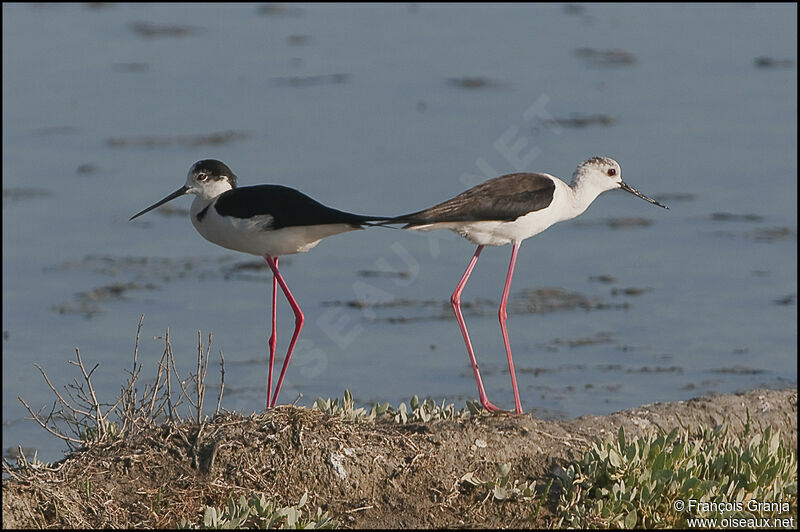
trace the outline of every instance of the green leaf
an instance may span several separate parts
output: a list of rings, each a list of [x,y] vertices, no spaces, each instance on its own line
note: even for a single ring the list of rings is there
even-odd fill
[[[655,470],[663,470],[665,465],[666,459],[666,452],[659,452],[655,457],[652,463],[652,468]]]
[[[690,490],[700,483],[699,479],[694,477],[690,477],[685,481],[681,487],[681,491],[685,492]]]
[[[672,450],[670,457],[673,462],[677,460],[682,456],[686,443],[675,443]]]
[[[624,520],[624,527],[627,529],[632,529],[637,525],[638,519],[637,513],[634,508],[630,513],[628,513]]]
[[[206,507],[204,511],[204,516],[203,521],[205,528],[217,528],[218,523],[218,519],[216,509],[212,507]]]
[[[510,463],[505,463],[503,464],[498,464],[496,467],[497,474],[500,478],[507,479],[510,473],[511,467]]]
[[[286,523],[288,528],[296,528],[296,525],[299,518],[299,511],[294,507],[288,507],[285,509]]]
[[[615,467],[619,467],[621,464],[621,457],[616,449],[610,448],[608,455],[609,462]]]
[[[780,430],[776,430],[774,434],[769,438],[769,455],[772,456],[776,454],[780,443]],[[767,430],[771,429],[767,426]]]
[[[667,444],[673,442],[676,438],[678,433],[678,429],[674,428],[667,436],[666,440],[664,442],[663,447],[666,447]]]
[[[410,405],[412,409],[416,410],[419,406],[420,402],[418,397],[416,394],[411,398],[410,403]]]

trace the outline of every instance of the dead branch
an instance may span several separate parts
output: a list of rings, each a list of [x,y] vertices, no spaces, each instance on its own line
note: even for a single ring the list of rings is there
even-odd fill
[[[75,348],[77,361],[69,361],[74,365],[79,366],[91,395],[92,404],[96,412],[96,423],[98,434],[98,438],[101,439],[105,436],[104,418],[101,407],[97,399],[91,380],[90,376],[99,365],[100,364],[96,364],[90,373],[87,373],[78,348]]]
[[[220,350],[219,355],[220,353],[220,361],[221,381],[216,410],[215,412],[215,416],[219,414],[221,409],[222,395],[223,397],[225,383],[224,379],[225,375],[224,364],[224,356],[222,351]]]
[[[40,426],[53,435],[65,441],[79,444],[83,444],[84,442],[78,439],[73,438],[69,436],[62,434],[55,430],[49,427],[46,422],[42,421],[39,417],[31,408],[25,401],[22,397],[18,396],[19,401],[22,403],[31,415],[33,420],[39,424]]]

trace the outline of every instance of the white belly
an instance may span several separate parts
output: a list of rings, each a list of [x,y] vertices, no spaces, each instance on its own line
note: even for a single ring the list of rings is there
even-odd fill
[[[425,231],[437,229],[450,229],[458,233],[469,241],[479,245],[499,246],[521,241],[542,232],[561,219],[552,215],[552,211],[538,211],[521,217],[511,222],[491,221],[461,222],[453,222],[437,223],[413,227],[409,229]]]
[[[349,224],[330,224],[287,227],[275,230],[269,228],[271,216],[258,216],[242,219],[218,216],[212,205],[206,212],[202,220],[198,221],[196,212],[190,213],[192,224],[203,237],[214,244],[233,250],[260,256],[267,254],[274,257],[305,252],[317,245],[322,238],[357,229]]]
[[[478,245],[498,246],[520,242],[541,232],[560,221],[570,219],[579,214],[574,207],[569,194],[568,187],[558,180],[552,204],[565,206],[559,209],[549,208],[529,213],[509,222],[501,221],[444,222],[412,227],[408,229],[425,231],[437,229],[451,229],[470,241]]]

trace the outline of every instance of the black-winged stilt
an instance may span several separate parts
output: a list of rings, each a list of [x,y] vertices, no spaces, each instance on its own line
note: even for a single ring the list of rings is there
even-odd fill
[[[269,342],[270,353],[266,407],[274,407],[293,351],[305,318],[278,269],[278,256],[306,252],[317,245],[322,238],[344,232],[362,228],[370,222],[386,220],[386,218],[363,216],[345,212],[325,206],[297,190],[279,185],[262,185],[238,187],[236,176],[227,165],[217,160],[208,159],[196,162],[189,171],[185,185],[163,199],[133,216],[132,220],[184,194],[195,194],[190,210],[191,222],[200,234],[210,242],[226,248],[264,257],[273,274],[272,313],[272,332]],[[274,392],[270,399],[276,343],[276,308],[278,283],[295,314],[295,327]]]
[[[547,173],[515,173],[494,178],[467,190],[451,199],[424,210],[392,218],[388,223],[405,223],[404,229],[417,230],[451,229],[478,246],[464,273],[451,297],[451,303],[461,329],[477,384],[480,402],[488,411],[500,410],[488,400],[481,378],[474,352],[460,306],[461,293],[485,245],[496,246],[512,244],[512,253],[498,314],[509,366],[517,415],[522,413],[510,345],[506,325],[508,296],[518,251],[522,241],[543,231],[555,223],[577,217],[603,192],[620,188],[659,207],[668,208],[639,192],[621,179],[620,165],[613,159],[605,157],[594,157],[577,166],[570,185]]]

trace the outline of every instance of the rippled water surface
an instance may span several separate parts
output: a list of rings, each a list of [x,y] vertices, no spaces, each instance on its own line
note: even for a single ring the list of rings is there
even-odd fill
[[[619,191],[606,193],[579,219],[557,225],[522,244],[509,305],[509,328],[524,408],[538,416],[576,416],[759,386],[797,386],[797,13],[795,5],[671,6],[558,5],[462,6],[409,5],[341,6],[3,4],[3,445],[39,448],[41,459],[56,459],[65,446],[27,420],[19,395],[35,409],[51,407],[54,398],[33,364],[39,364],[59,389],[81,376],[68,362],[79,348],[101,398],[113,401],[131,366],[137,322],[145,314],[139,349],[143,383],[153,376],[167,327],[181,372],[193,372],[198,331],[213,332],[212,353],[225,352],[226,370],[225,408],[247,412],[263,409],[270,278],[258,258],[227,251],[203,240],[187,220],[188,198],[129,223],[129,217],[182,185],[189,166],[199,158],[221,158],[238,174],[241,184],[279,183],[294,187],[331,206],[365,214],[393,215],[428,207],[492,176],[521,170],[544,171],[568,179],[578,162],[598,154],[618,159],[625,181],[670,206],[667,212]],[[478,394],[448,299],[475,248],[453,233],[419,233],[377,228],[328,238],[309,253],[282,258],[282,271],[308,318],[280,399],[287,402],[337,396],[349,388],[359,403],[408,400],[412,393],[458,404]],[[511,249],[486,248],[463,295],[466,317],[490,399],[506,409],[514,406],[496,312]],[[292,317],[287,303],[280,301],[280,354],[291,336]],[[208,390],[215,404],[219,372],[212,365]]]

